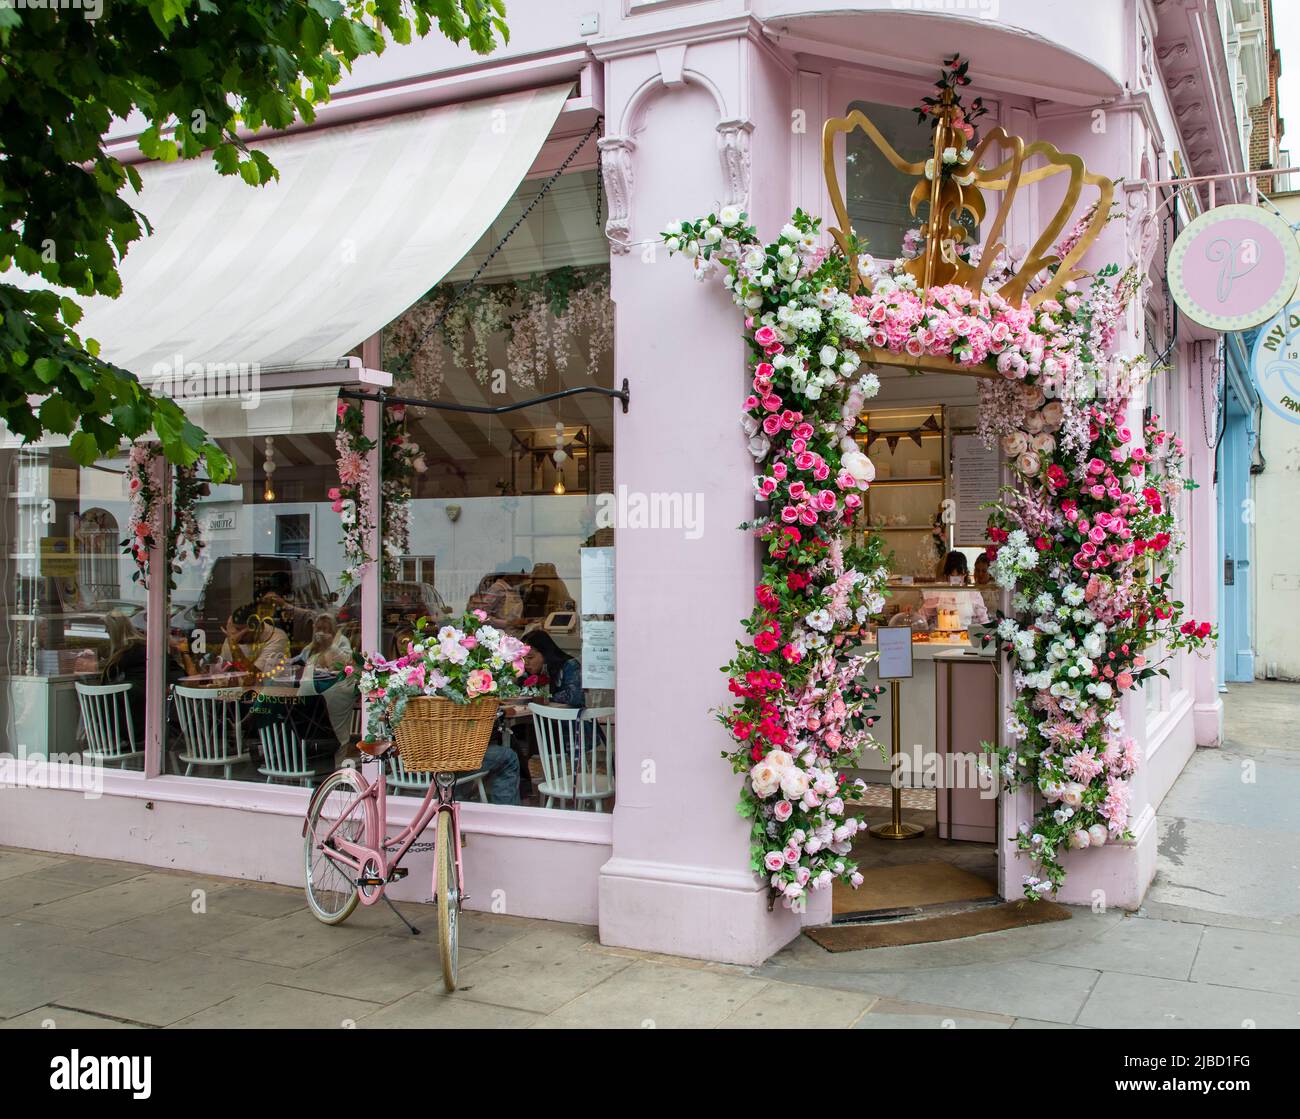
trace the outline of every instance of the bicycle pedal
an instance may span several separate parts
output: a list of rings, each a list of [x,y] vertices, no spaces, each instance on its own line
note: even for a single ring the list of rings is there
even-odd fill
[[[373,888],[385,885],[385,881],[378,877],[371,876],[360,878],[356,880],[356,885],[359,887]]]
[[[396,867],[391,872],[388,881],[393,882],[399,881],[405,878],[409,873],[409,869],[404,867]]]

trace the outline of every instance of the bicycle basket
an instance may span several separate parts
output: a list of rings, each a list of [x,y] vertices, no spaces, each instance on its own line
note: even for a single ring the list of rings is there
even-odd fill
[[[480,768],[490,740],[500,700],[495,697],[481,697],[462,705],[444,698],[421,696],[410,699],[394,735],[403,764],[407,770],[421,772],[464,772]]]

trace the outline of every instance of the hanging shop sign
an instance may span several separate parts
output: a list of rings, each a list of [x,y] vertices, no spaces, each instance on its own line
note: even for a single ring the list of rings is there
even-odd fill
[[[1256,336],[1252,352],[1251,375],[1262,401],[1274,412],[1291,423],[1300,424],[1300,301],[1291,304],[1262,327]]]
[[[1173,297],[1180,309],[1197,324],[1219,331],[1234,331],[1254,328],[1278,313],[1290,300],[1300,280],[1300,248],[1293,230],[1279,216],[1254,206],[1233,203],[1213,209],[1194,219],[1175,241],[1168,263],[1168,277]]]

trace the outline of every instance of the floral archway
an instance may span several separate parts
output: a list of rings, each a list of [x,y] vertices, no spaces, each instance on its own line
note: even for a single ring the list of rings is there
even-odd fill
[[[859,629],[883,609],[887,572],[876,537],[854,546],[851,533],[875,470],[854,436],[866,401],[880,390],[873,364],[980,375],[981,433],[1008,455],[1013,479],[989,517],[991,570],[1014,604],[989,635],[1012,667],[1015,692],[1007,745],[987,748],[1007,786],[1028,785],[1036,792],[1033,816],[1018,823],[1019,845],[1030,859],[1023,890],[1030,899],[1055,892],[1064,880],[1063,852],[1129,839],[1129,784],[1140,758],[1120,712],[1121,697],[1157,673],[1174,653],[1214,640],[1213,627],[1184,618],[1170,575],[1183,541],[1174,515],[1177,495],[1194,485],[1181,475],[1182,445],[1153,420],[1134,430],[1127,419],[1136,392],[1154,372],[1144,360],[1114,354],[1117,336],[1140,279],[1133,265],[1084,271],[1078,263],[1109,219],[1112,184],[1045,142],[1029,145],[997,128],[976,140],[981,101],[962,104],[968,64],[953,56],[917,116],[932,128],[932,157],[917,165],[902,161],[861,113],[825,125],[828,184],[840,224],[828,252],[817,219],[801,211],[768,243],[735,206],[666,228],[666,248],[689,256],[701,278],[718,271],[741,313],[750,350],[750,386],[740,420],[757,468],[753,494],[765,508],[749,526],[763,549],[763,577],[728,672],[732,702],[717,714],[734,743],[725,756],[744,778],[739,809],[750,822],[752,865],[787,907],[836,880],[861,882],[850,852],[863,823],[848,813],[845,769],[870,745],[876,689],[864,683]],[[927,212],[899,259],[875,261],[849,229],[831,158],[834,136],[861,126],[899,170],[917,177],[911,212]],[[1058,173],[1070,175],[1062,208],[1024,259],[1014,259],[999,238],[1015,189]],[[985,220],[984,190],[1004,195],[981,252],[961,219]],[[1098,195],[1063,236],[1084,187]]]

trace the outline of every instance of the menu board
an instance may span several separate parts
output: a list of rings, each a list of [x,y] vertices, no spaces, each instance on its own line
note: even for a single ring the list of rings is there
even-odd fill
[[[897,626],[895,627],[878,627],[876,631],[878,653],[877,674],[880,679],[891,679],[912,678],[913,672],[912,626]]]
[[[952,438],[952,454],[953,458],[951,490],[955,504],[954,540],[956,546],[983,547],[988,543],[987,532],[988,510],[982,506],[997,499],[1000,486],[1000,462],[998,448],[987,448],[982,439],[976,434],[959,434]]]

